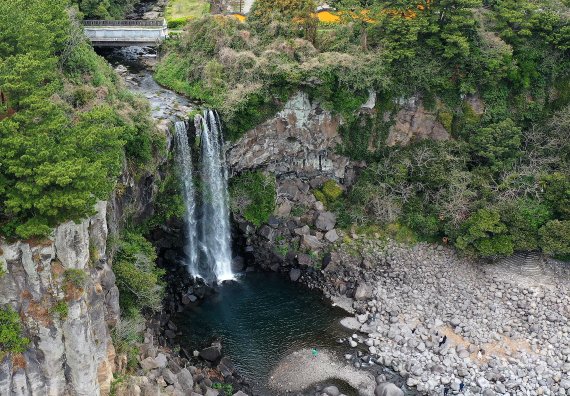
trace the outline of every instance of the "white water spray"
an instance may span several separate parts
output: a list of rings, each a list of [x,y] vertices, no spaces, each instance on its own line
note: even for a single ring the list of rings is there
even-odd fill
[[[197,224],[196,217],[196,202],[191,152],[188,140],[187,131],[187,125],[184,121],[175,122],[175,135],[178,151],[177,156],[180,169],[180,174],[183,198],[185,205],[185,213],[184,217],[185,225],[185,243],[184,250],[187,257],[187,266],[189,273],[193,276],[200,276],[197,264],[198,258]]]
[[[200,277],[208,282],[235,279],[231,267],[232,258],[231,251],[231,237],[229,215],[228,179],[221,127],[216,113],[207,109],[202,117],[197,118],[196,126],[200,136],[201,154],[200,164],[201,180],[201,205],[198,209],[196,205],[197,196],[194,182],[191,152],[187,134],[187,125],[183,122],[176,123],[176,140],[178,148],[178,160],[186,210],[185,217],[185,251],[187,258],[187,268],[192,276]]]
[[[206,279],[214,277],[219,281],[227,280],[235,278],[231,268],[231,237],[229,215],[228,180],[225,154],[223,148],[223,137],[220,124],[216,113],[210,110],[206,110],[201,120],[201,144],[202,150],[201,167],[203,188],[202,193],[202,202],[203,208],[200,226],[200,242],[211,274],[207,274]]]

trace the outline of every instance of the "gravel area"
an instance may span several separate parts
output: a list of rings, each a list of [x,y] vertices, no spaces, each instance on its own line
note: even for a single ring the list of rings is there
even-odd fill
[[[368,372],[356,369],[355,367],[336,357],[334,353],[326,350],[319,350],[317,357],[313,357],[310,349],[303,349],[292,353],[281,360],[272,372],[270,377],[269,386],[279,393],[294,392],[299,392],[311,386],[311,385],[333,379],[339,379],[345,381],[358,391],[360,395],[366,396],[373,395],[376,384],[374,377]]]

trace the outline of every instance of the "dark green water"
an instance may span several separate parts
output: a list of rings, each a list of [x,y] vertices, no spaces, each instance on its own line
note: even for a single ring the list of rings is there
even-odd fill
[[[207,346],[215,337],[222,340],[223,354],[230,357],[241,375],[246,378],[255,390],[261,394],[270,394],[265,387],[269,373],[281,358],[298,349],[307,347],[326,348],[338,347],[337,338],[346,337],[347,333],[339,324],[339,320],[346,315],[342,310],[332,307],[320,295],[275,274],[259,273],[248,273],[237,281],[221,286],[217,294],[209,297],[199,306],[187,310],[177,318],[177,327],[186,334],[181,341],[182,345],[192,350]]]

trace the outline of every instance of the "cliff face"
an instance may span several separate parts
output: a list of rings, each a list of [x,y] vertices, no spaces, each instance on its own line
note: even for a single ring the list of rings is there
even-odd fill
[[[89,396],[109,393],[115,365],[115,350],[112,343],[110,330],[119,318],[119,293],[112,268],[113,251],[108,250],[109,235],[119,235],[127,218],[134,222],[142,221],[153,213],[153,203],[160,177],[159,172],[148,172],[135,177],[126,165],[109,202],[101,201],[96,206],[96,214],[78,224],[70,222],[59,225],[48,239],[40,241],[19,241],[10,243],[0,238],[0,266],[5,274],[0,277],[0,307],[10,305],[20,314],[25,332],[31,343],[23,354],[4,358],[0,363],[0,395],[68,395]],[[167,159],[161,157],[154,160],[159,167]],[[70,278],[82,278],[79,286]],[[59,312],[66,306],[66,315]]]
[[[338,129],[341,122],[340,117],[322,109],[317,102],[311,103],[306,93],[299,92],[286,103],[283,109],[272,118],[247,133],[230,147],[228,154],[228,161],[232,171],[238,173],[244,170],[262,168],[279,175],[287,174],[302,177],[310,177],[321,175],[339,179],[352,176],[353,164],[346,158],[336,154],[334,150],[340,140]]]
[[[59,395],[67,393],[79,395],[95,395],[102,391],[108,391],[112,377],[114,350],[107,324],[115,322],[119,316],[118,293],[114,275],[106,259],[106,248],[108,231],[106,218],[107,206],[105,201],[97,204],[97,214],[78,224],[69,221],[57,227],[49,240],[39,242],[21,241],[10,243],[0,239],[0,262],[6,273],[0,280],[0,305],[9,304],[20,313],[28,337],[31,341],[29,348],[20,356],[4,359],[0,364],[0,395]],[[83,287],[70,284],[67,274],[85,272]],[[67,317],[63,318],[54,311],[59,306],[67,305]]]

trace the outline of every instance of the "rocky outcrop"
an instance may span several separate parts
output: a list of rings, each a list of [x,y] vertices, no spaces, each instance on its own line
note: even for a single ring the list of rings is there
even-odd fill
[[[338,179],[353,178],[353,164],[345,157],[339,155],[334,152],[335,148],[341,141],[338,128],[341,123],[340,117],[322,109],[317,102],[311,102],[306,93],[299,92],[290,99],[276,116],[248,132],[228,149],[228,161],[233,173],[237,173],[247,170],[262,168],[274,173],[278,176],[288,174],[303,178],[309,178],[319,175]]]
[[[405,145],[415,140],[427,139],[440,140],[446,140],[450,138],[449,133],[438,119],[437,112],[430,111],[425,108],[422,99],[418,96],[414,96],[409,99],[401,102],[401,108],[395,116],[394,123],[390,128],[388,137],[386,142],[386,146]]]
[[[56,228],[50,238],[42,241],[18,241],[11,244],[0,238],[0,261],[5,266],[6,274],[0,278],[0,306],[10,305],[21,314],[26,334],[31,341],[27,350],[21,355],[7,357],[0,364],[0,394],[5,395],[15,394],[54,395],[68,394],[89,396],[109,391],[114,361],[114,350],[107,325],[118,318],[118,291],[114,281],[114,276],[106,258],[107,227],[105,202],[99,202],[96,215],[79,223],[67,222]],[[85,278],[83,284],[71,283],[67,275],[71,270]],[[64,305],[67,312],[62,314]]]

